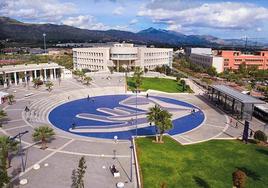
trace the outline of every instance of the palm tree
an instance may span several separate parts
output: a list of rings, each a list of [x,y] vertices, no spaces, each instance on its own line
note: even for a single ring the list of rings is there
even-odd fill
[[[14,95],[11,94],[7,96],[9,102],[7,103],[12,104],[14,101]]]
[[[134,74],[133,79],[134,77],[136,90],[138,90],[140,87],[142,83],[142,79],[143,71],[140,67],[135,67]]]
[[[41,126],[37,128],[34,129],[34,133],[32,135],[34,141],[41,141],[41,149],[45,149],[47,148],[46,144],[48,141],[50,139],[55,135],[54,130],[48,126],[44,125],[46,126]]]
[[[90,85],[90,81],[92,81],[92,78],[88,76],[85,76],[84,80],[86,83],[86,85]]]
[[[25,72],[19,72],[19,78],[22,78],[20,79],[25,78]]]
[[[10,166],[11,162],[9,157],[9,153],[12,152],[17,151],[18,149],[18,142],[15,140],[10,139],[8,136],[0,136],[0,149],[1,147],[0,153],[1,165],[0,163],[1,170],[6,171]]]
[[[147,118],[150,123],[154,123],[155,125],[155,129],[156,133],[155,138],[156,140],[154,141],[158,142],[158,137],[157,132],[158,134],[157,125],[158,121],[159,123],[159,115],[161,111],[161,109],[159,105],[155,105],[154,107],[149,108],[149,112],[147,114]]]
[[[86,171],[87,166],[86,165],[85,157],[83,156],[82,156],[79,161],[78,167],[75,171],[75,168],[72,172],[72,183],[71,187],[74,188],[84,188],[84,178]]]
[[[5,111],[4,110],[0,110],[0,127],[2,127],[2,119],[6,117],[7,117],[7,115]]]
[[[85,76],[85,72],[81,70],[81,71],[78,72],[78,75],[82,82],[84,80]]]
[[[160,138],[159,142],[163,143],[163,139],[162,139],[164,132],[165,132],[173,127],[171,118],[172,116],[173,115],[166,110],[161,110],[161,112],[159,114],[159,120],[156,125],[158,127],[160,134]]]
[[[34,78],[36,79],[32,79],[34,80],[32,81],[34,85],[34,88],[38,88],[40,81],[41,81],[40,78]]]
[[[52,90],[51,87],[53,87],[53,83],[51,81],[47,81],[49,82],[46,82],[45,86],[46,86],[48,91],[50,92]]]

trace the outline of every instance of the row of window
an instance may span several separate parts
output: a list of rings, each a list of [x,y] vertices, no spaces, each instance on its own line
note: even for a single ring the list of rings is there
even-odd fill
[[[76,59],[83,62],[94,63],[104,63],[104,60],[102,59],[98,59],[84,58],[78,58]]]
[[[169,61],[169,58],[157,58],[155,59],[144,59],[144,63],[154,63],[166,61]]]
[[[94,52],[74,52],[74,56],[79,55],[83,55],[86,56],[84,55],[89,56],[103,57],[104,55],[104,53]]]
[[[190,59],[194,61],[203,61],[204,62],[211,61],[212,58],[207,56],[190,56]]]
[[[169,55],[169,52],[151,52],[147,53],[144,53],[144,56],[147,57],[154,56],[158,56]]]
[[[74,56],[81,55],[92,56],[103,57],[104,55],[104,53],[96,52],[74,52],[76,51],[73,52]],[[159,56],[169,55],[169,52],[150,52],[148,53],[144,53],[145,58],[146,57]],[[117,54],[120,55],[133,55],[138,56],[135,54]],[[113,56],[114,55],[118,55],[116,54],[112,54],[112,58]]]
[[[261,59],[234,59],[235,62],[250,61],[248,62],[262,62],[265,60]],[[223,60],[227,62],[228,61],[229,63],[229,59],[225,59]],[[268,63],[268,58],[267,61]]]
[[[137,58],[137,54],[111,54],[111,57],[114,58]]]
[[[104,66],[96,65],[82,64],[81,64],[76,65],[80,68],[85,69],[86,68],[92,70],[104,70]]]

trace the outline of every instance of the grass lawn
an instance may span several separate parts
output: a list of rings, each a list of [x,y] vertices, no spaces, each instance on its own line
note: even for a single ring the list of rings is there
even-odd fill
[[[158,77],[153,78],[143,77],[142,82],[141,89],[145,91],[149,89],[172,93],[183,92],[183,90],[182,85],[178,84],[175,80],[163,78],[156,78]],[[135,83],[132,77],[129,77],[127,80],[128,84],[128,88],[133,91],[135,87]],[[189,91],[190,90],[186,91],[184,92],[191,92],[191,90]]]
[[[144,188],[160,188],[162,183],[165,182],[168,188],[188,188],[197,187],[209,188],[228,188],[232,187],[232,174],[237,168],[241,168],[248,176],[246,184],[247,188],[268,188],[268,148],[251,144],[243,144],[242,142],[235,140],[228,141],[218,140],[210,141],[198,144],[183,146],[178,143],[169,137],[164,137],[165,144],[158,144],[152,143],[152,138],[138,138],[136,142],[139,161]]]

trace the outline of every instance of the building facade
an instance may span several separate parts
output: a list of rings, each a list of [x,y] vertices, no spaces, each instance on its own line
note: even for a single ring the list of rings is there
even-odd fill
[[[196,65],[197,65],[201,66],[205,68],[214,67],[218,73],[219,73],[223,72],[224,68],[223,63],[223,58],[219,56],[213,55],[212,50],[211,48],[192,48],[190,52],[189,58],[191,62],[192,63]]]
[[[81,48],[73,48],[73,61],[75,70],[88,69],[92,71],[107,71],[109,67],[116,67],[117,71],[119,71],[119,67],[128,68],[132,68],[138,66],[151,70],[158,66],[166,65],[171,67],[173,59],[173,49],[165,48],[157,48],[137,47],[133,44],[125,43],[120,44],[115,44],[110,47],[103,47]]]
[[[72,73],[68,70],[63,67],[51,62],[52,63],[38,64],[26,64],[14,65],[2,66],[0,69],[0,84],[5,86],[5,87],[12,84],[17,85],[21,83],[27,83],[33,81],[33,79],[35,79],[39,78],[44,81],[53,80],[59,78],[67,78],[72,77]]]
[[[259,70],[260,69],[266,70],[267,68],[268,70],[268,51],[261,51],[255,54],[243,54],[242,52],[238,51],[230,51],[224,50],[218,52],[218,55],[222,56],[224,60],[224,68],[225,70],[230,69],[236,70],[238,69],[240,64],[244,64],[248,67],[253,66],[257,66]]]

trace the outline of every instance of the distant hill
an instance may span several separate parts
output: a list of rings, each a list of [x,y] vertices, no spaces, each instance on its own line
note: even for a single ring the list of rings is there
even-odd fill
[[[191,35],[186,35],[177,32],[152,28],[149,28],[136,33],[126,31],[114,30],[101,31],[99,30],[92,30],[76,28],[71,26],[64,25],[46,24],[33,24],[20,22],[14,19],[6,17],[0,17],[0,40],[5,40],[7,39],[12,42],[18,43],[22,43],[37,44],[43,42],[43,38],[42,34],[46,32],[46,39],[48,43],[55,43],[62,42],[60,43],[73,42],[114,42],[112,41],[123,42],[121,41],[131,42],[139,44],[158,45],[158,46],[163,45],[177,46],[181,45],[186,46],[212,46],[223,45],[232,43],[232,41],[228,41],[217,38],[213,36]],[[240,43],[237,40],[235,44]]]

